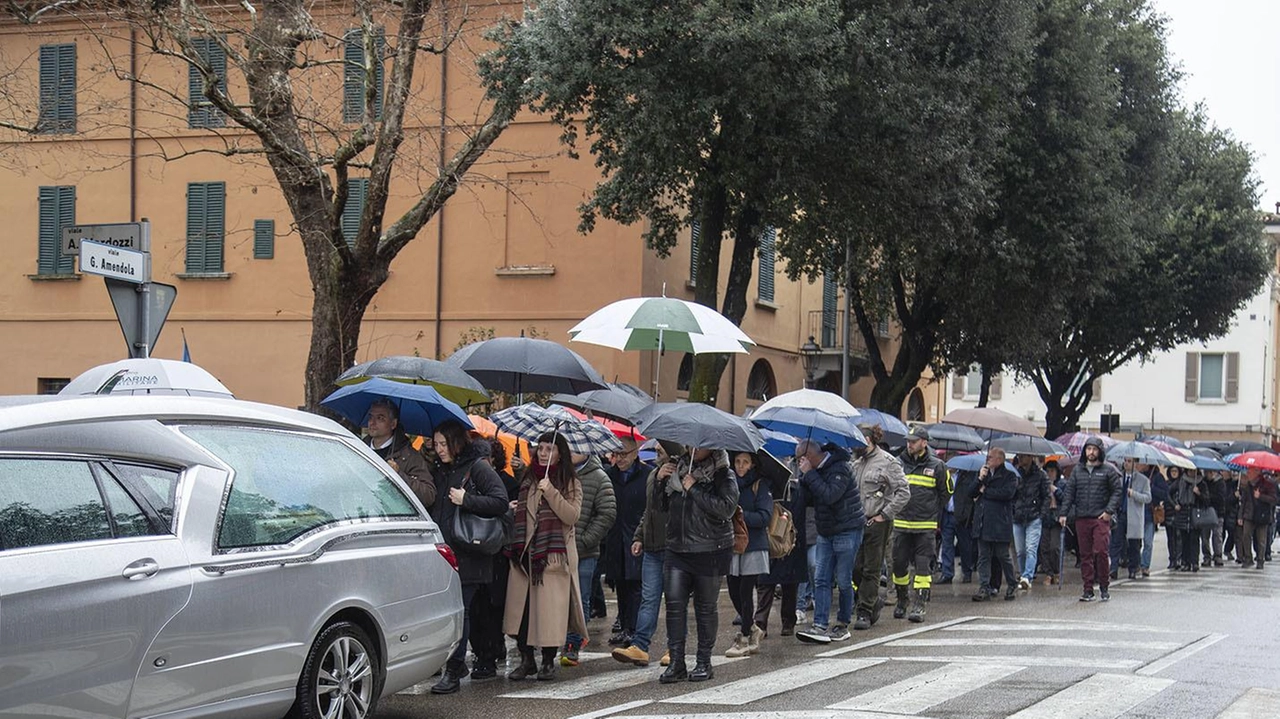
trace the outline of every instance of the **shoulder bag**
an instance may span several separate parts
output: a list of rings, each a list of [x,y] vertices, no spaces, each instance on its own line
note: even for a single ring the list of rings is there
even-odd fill
[[[796,545],[796,533],[792,514],[785,504],[790,502],[791,485],[788,480],[782,501],[775,501],[767,531],[770,558],[777,559],[789,555]]]
[[[459,504],[455,509],[452,521],[452,532],[457,548],[480,554],[495,555],[507,542],[510,511],[505,516],[483,517],[466,510]],[[467,491],[470,478],[468,472],[460,486]]]

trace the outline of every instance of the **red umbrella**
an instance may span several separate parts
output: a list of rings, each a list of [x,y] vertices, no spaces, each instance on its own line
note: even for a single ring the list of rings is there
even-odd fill
[[[1228,464],[1246,468],[1254,468],[1272,471],[1280,471],[1280,456],[1269,452],[1257,451],[1253,451],[1240,454],[1231,459]]]
[[[616,436],[620,438],[631,438],[638,442],[644,442],[647,438],[641,434],[632,426],[601,416],[595,416],[589,417],[585,414],[577,410],[570,407],[563,407],[568,413],[580,419],[589,419],[603,425],[607,428]]]

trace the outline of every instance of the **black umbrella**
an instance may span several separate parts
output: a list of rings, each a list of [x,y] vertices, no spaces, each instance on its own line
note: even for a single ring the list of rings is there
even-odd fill
[[[1232,442],[1228,440],[1203,440],[1195,442],[1191,449],[1194,453],[1196,449],[1206,449],[1214,451],[1220,455],[1225,456],[1227,448],[1231,446]]]
[[[416,384],[425,384],[433,387],[444,397],[462,406],[487,403],[491,401],[483,386],[475,379],[457,367],[437,360],[414,356],[389,356],[356,365],[341,374],[334,382],[339,386],[345,386],[366,381],[371,378],[378,377]]]
[[[637,418],[637,429],[646,436],[669,441],[696,448],[721,449],[733,452],[755,452],[763,447],[764,439],[759,430],[747,420],[701,403],[658,403],[646,408]]]
[[[1224,457],[1228,455],[1237,454],[1253,451],[1261,451],[1275,454],[1275,452],[1271,447],[1257,442],[1249,441],[1236,441],[1225,448],[1222,453]]]
[[[459,368],[480,382],[487,389],[519,395],[526,392],[561,392],[575,394],[591,390],[607,389],[607,383],[581,356],[565,347],[552,341],[522,337],[501,337],[474,343],[462,348],[448,358],[447,363]]]
[[[1068,454],[1067,450],[1061,445],[1043,438],[1023,435],[1015,435],[1008,437],[992,440],[989,446],[993,448],[1000,448],[1011,454],[1039,456],[1043,457],[1053,455],[1064,455]]]
[[[1222,460],[1223,456],[1219,451],[1207,446],[1196,446],[1189,449],[1194,455],[1211,459]]]
[[[634,423],[634,416],[653,403],[652,399],[640,389],[632,385],[624,383],[616,383],[603,390],[594,390],[577,394],[557,394],[550,398],[550,403],[563,405],[630,424]]]
[[[986,444],[982,437],[971,427],[946,423],[938,423],[930,425],[925,425],[929,438],[929,446],[936,450],[941,450],[957,452],[973,452],[985,450]]]

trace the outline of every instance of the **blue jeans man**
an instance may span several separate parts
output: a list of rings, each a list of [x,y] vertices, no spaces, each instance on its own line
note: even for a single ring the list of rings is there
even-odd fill
[[[580,558],[578,565],[579,582],[581,598],[583,606],[584,617],[590,617],[590,588],[599,558]],[[567,635],[566,642],[566,652],[561,658],[562,665],[571,666],[578,666],[578,651],[582,647],[584,639],[581,635],[572,632]]]
[[[657,626],[659,610],[661,606],[663,586],[663,568],[665,552],[661,551],[654,552],[646,551],[642,554],[641,600],[638,612],[635,632],[631,639],[631,645],[648,653],[652,636]]]
[[[1156,531],[1156,525],[1151,517],[1147,516],[1144,527],[1143,547],[1141,553],[1141,569],[1148,572],[1150,571],[1153,548],[1153,544]]]
[[[816,542],[807,546],[806,551],[807,581],[798,584],[797,610],[806,611],[813,600],[815,583],[814,579],[816,566]]]
[[[864,531],[860,528],[828,537],[819,535],[816,544],[816,559],[813,626],[815,630],[828,628],[830,615],[833,581],[839,593],[839,603],[835,626],[847,627],[852,620],[854,594],[853,589],[853,570]]]
[[[1013,535],[1017,556],[1017,568],[1021,573],[1021,578],[1030,582],[1034,579],[1037,566],[1040,541],[1042,530],[1042,523],[1039,517],[1025,523],[1014,523],[1013,528]]]

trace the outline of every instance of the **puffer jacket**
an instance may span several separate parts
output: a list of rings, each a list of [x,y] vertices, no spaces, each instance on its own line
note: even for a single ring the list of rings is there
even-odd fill
[[[894,520],[911,499],[911,491],[904,474],[901,463],[890,454],[879,448],[870,448],[853,461],[853,474],[858,483],[861,502],[864,514],[868,519],[881,514],[886,520]]]
[[[748,530],[748,544],[745,551],[769,550],[767,530],[772,516],[773,500],[769,482],[761,480],[753,470],[745,476],[737,478],[739,493],[738,506],[742,508],[744,521]]]
[[[684,492],[670,491],[668,486],[663,489],[668,511],[666,549],[685,554],[713,552],[731,548],[733,544],[733,527],[732,518],[738,505],[739,495],[737,477],[728,466],[727,454],[718,450],[720,457],[709,481],[697,481]],[[688,470],[687,460],[682,462],[675,477],[682,477]]]
[[[800,478],[810,505],[814,507],[816,526],[818,535],[829,537],[866,527],[866,522],[859,484],[854,478],[849,452],[830,443],[822,448],[829,456],[820,468],[811,468]],[[889,456],[890,463],[901,478],[901,466]]]
[[[1100,454],[1098,466],[1089,467],[1082,454],[1080,462],[1075,466],[1066,487],[1064,501],[1059,514],[1070,522],[1078,518],[1090,519],[1099,517],[1105,512],[1114,517],[1119,510],[1122,493],[1122,478],[1114,467],[1105,462],[1105,454]],[[1086,445],[1097,440],[1091,439],[1086,441]],[[1095,446],[1102,447],[1099,441]]]
[[[944,511],[953,488],[947,467],[928,447],[920,457],[913,457],[904,451],[900,458],[902,469],[909,487],[909,502],[893,517],[893,527],[896,532],[915,533],[935,532],[940,515]]]
[[[1018,485],[1013,504],[1013,522],[1019,524],[1025,524],[1042,518],[1045,508],[1049,503],[1050,486],[1047,474],[1038,466],[1033,463],[1025,470],[1018,468]]]
[[[576,472],[581,483],[583,492],[581,509],[576,526],[576,542],[579,560],[587,558],[597,558],[600,553],[601,545],[616,520],[616,502],[612,483],[598,458],[591,455]]]

